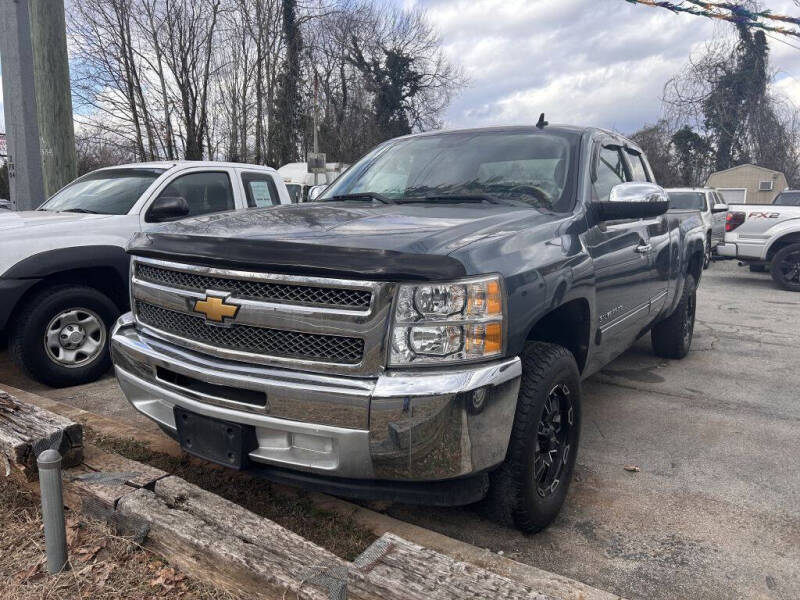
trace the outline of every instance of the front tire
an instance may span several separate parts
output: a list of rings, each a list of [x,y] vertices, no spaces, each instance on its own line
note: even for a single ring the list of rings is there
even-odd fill
[[[795,243],[786,246],[778,251],[773,258],[770,272],[774,281],[783,289],[796,292],[800,291],[800,243]]]
[[[711,234],[708,234],[705,245],[704,253],[703,270],[708,269],[711,264],[712,260],[712,249]]]
[[[652,349],[658,357],[674,359],[682,359],[688,354],[691,347],[695,322],[696,306],[696,284],[694,278],[691,274],[686,274],[683,292],[679,305],[671,315],[654,326],[651,332]]]
[[[10,352],[17,365],[31,378],[53,387],[63,387],[91,382],[103,375],[111,366],[108,344],[108,330],[120,312],[114,302],[96,289],[78,285],[57,285],[43,290],[25,301],[25,308],[16,317],[10,340]]]
[[[557,345],[533,341],[527,345],[522,355],[522,378],[514,423],[505,462],[490,474],[490,487],[486,502],[490,516],[504,524],[516,527],[526,533],[535,533],[545,528],[557,517],[564,503],[572,477],[579,442],[581,415],[581,388],[579,371],[574,356],[566,349]]]

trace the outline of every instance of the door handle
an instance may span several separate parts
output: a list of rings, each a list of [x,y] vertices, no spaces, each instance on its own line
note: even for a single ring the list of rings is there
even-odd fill
[[[644,254],[649,253],[652,249],[652,245],[650,244],[643,244],[636,247],[635,250],[638,253]]]

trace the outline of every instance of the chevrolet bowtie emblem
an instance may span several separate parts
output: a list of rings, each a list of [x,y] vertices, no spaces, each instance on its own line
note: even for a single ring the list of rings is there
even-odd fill
[[[215,322],[223,322],[225,318],[231,318],[235,317],[239,309],[239,305],[226,304],[225,299],[208,295],[205,300],[196,300],[194,307],[194,311],[205,315],[207,320]]]

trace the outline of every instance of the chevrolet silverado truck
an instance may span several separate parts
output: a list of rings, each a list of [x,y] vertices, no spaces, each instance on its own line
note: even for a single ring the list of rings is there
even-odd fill
[[[567,494],[577,454],[581,420],[581,383],[649,332],[656,355],[677,359],[687,355],[693,336],[696,287],[702,272],[705,235],[698,212],[667,213],[668,197],[655,183],[644,153],[630,141],[603,130],[547,125],[416,134],[382,143],[333,183],[314,202],[178,222],[156,233],[141,233],[131,242],[131,312],[120,317],[113,330],[111,348],[118,382],[131,404],[177,440],[187,452],[235,468],[248,468],[264,477],[349,497],[437,505],[462,505],[482,500],[490,515],[531,533],[554,520]]]
[[[763,271],[768,269],[775,283],[782,288],[791,291],[800,291],[800,191],[788,190],[777,195],[772,205],[732,205],[726,219],[726,230],[724,242],[717,247],[718,255],[737,258],[755,271]]]
[[[673,188],[666,190],[670,200],[670,211],[684,210],[699,211],[704,226],[706,240],[704,262],[704,268],[709,268],[712,258],[717,246],[724,239],[726,216],[728,206],[721,195],[717,190],[709,188]]]
[[[76,385],[94,380],[109,370],[108,330],[121,313],[128,310],[129,258],[124,249],[135,232],[152,230],[164,222],[222,211],[291,202],[279,174],[267,167],[230,163],[173,161],[122,165],[93,171],[71,182],[34,211],[0,211],[0,334],[7,333],[11,357],[30,377],[52,386]]]

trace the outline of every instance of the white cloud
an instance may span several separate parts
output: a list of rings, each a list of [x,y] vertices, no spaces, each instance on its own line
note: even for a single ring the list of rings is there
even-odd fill
[[[619,0],[417,0],[441,33],[449,57],[463,68],[471,83],[454,101],[445,118],[449,127],[533,123],[543,111],[551,122],[595,125],[630,132],[659,117],[661,105],[660,101],[663,85],[685,65],[689,56],[713,36],[716,27],[724,27],[704,18],[674,14],[662,9],[631,5]],[[771,39],[772,64],[782,78],[777,87],[800,103],[797,87],[785,80],[800,81],[800,51]],[[796,13],[796,7],[791,0],[774,0],[770,7],[776,12]]]
[[[689,56],[714,34],[715,24],[708,19],[674,14],[664,10],[629,4],[622,0],[394,0],[402,6],[422,6],[441,33],[447,54],[467,73],[471,83],[454,101],[445,118],[448,126],[457,127],[534,122],[543,111],[551,122],[590,124],[630,132],[659,117],[662,85],[685,65]],[[774,89],[800,107],[800,40],[770,35],[771,64],[777,75]],[[771,0],[770,8],[777,13],[798,14],[793,0]],[[0,130],[4,130],[2,90],[0,86]]]

